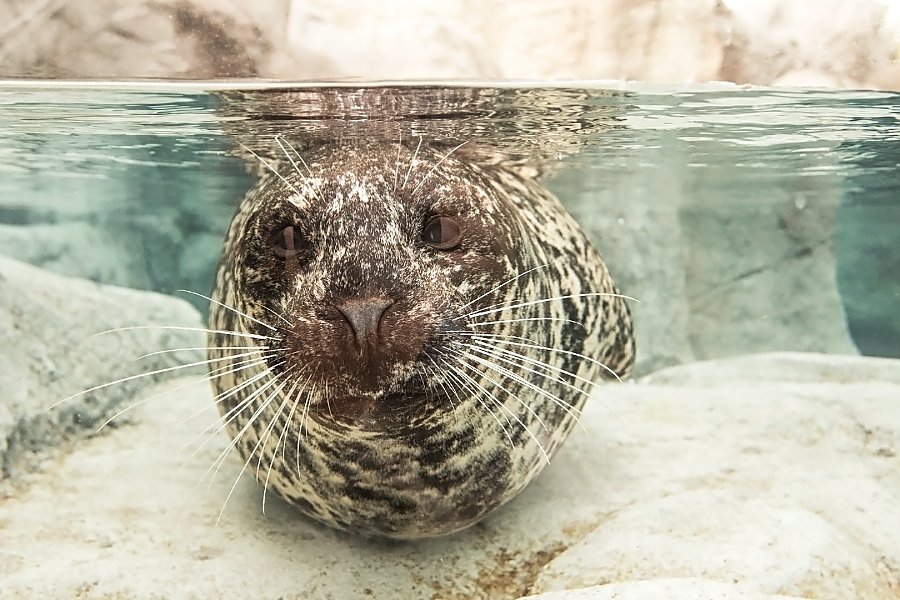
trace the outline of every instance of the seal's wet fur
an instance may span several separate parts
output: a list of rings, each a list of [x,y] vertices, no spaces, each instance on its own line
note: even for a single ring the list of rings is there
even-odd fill
[[[246,195],[230,226],[218,272],[210,319],[210,355],[220,376],[212,379],[219,406],[238,449],[259,480],[309,516],[335,527],[366,535],[408,539],[442,535],[469,526],[519,493],[548,461],[571,431],[593,381],[626,376],[635,358],[630,312],[597,252],[551,193],[516,168],[460,151],[374,142],[321,144],[298,155],[291,152]],[[447,217],[459,226],[458,244],[448,250],[423,242],[422,229],[434,217]],[[345,307],[356,303],[374,304],[365,340]],[[216,348],[252,344],[260,346],[260,353],[234,360],[235,352]],[[284,230],[292,236],[289,256],[277,250]]]

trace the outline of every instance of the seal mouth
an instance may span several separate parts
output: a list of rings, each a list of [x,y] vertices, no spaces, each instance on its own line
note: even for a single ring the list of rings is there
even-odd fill
[[[430,400],[430,396],[422,386],[376,395],[355,394],[338,395],[327,398],[323,407],[324,415],[345,422],[373,427],[398,424],[422,415],[422,410]]]
[[[424,390],[418,390],[414,391],[405,391],[385,394],[380,398],[377,401],[383,404],[387,407],[406,407],[417,404],[427,402],[427,396]]]

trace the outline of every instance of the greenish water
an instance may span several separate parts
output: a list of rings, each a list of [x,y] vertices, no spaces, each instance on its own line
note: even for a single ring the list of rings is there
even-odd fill
[[[391,143],[455,144],[463,141],[538,172],[590,234],[625,292],[641,299],[636,319],[645,370],[685,360],[771,350],[802,350],[900,356],[900,97],[890,93],[716,88],[602,90],[549,88],[361,87],[207,91],[203,85],[30,85],[0,82],[0,252],[57,273],[170,294],[180,289],[208,292],[221,240],[234,207],[253,181],[258,165],[236,155],[237,141],[272,159],[274,135],[282,134],[300,149],[330,139],[379,138]],[[200,298],[183,296],[204,311]]]

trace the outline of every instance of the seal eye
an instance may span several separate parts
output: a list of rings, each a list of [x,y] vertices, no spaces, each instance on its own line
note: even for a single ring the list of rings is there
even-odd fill
[[[284,258],[295,257],[300,251],[300,242],[299,237],[293,225],[289,225],[273,233],[271,237],[271,241],[274,252],[277,256]]]
[[[458,222],[451,218],[443,216],[433,216],[426,222],[422,232],[422,241],[427,244],[437,249],[444,250],[451,250],[456,248],[460,242],[460,227]]]

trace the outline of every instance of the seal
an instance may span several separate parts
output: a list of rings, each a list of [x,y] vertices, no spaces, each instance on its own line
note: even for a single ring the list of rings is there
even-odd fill
[[[366,141],[320,143],[299,153],[276,137],[285,157],[275,164],[261,159],[269,169],[240,204],[227,232],[211,302],[209,345],[213,391],[233,444],[263,485],[312,518],[330,526],[366,536],[411,539],[442,535],[464,529],[517,495],[540,472],[568,436],[595,381],[624,378],[631,369],[635,351],[630,311],[596,250],[553,195],[516,165],[462,148]]]

